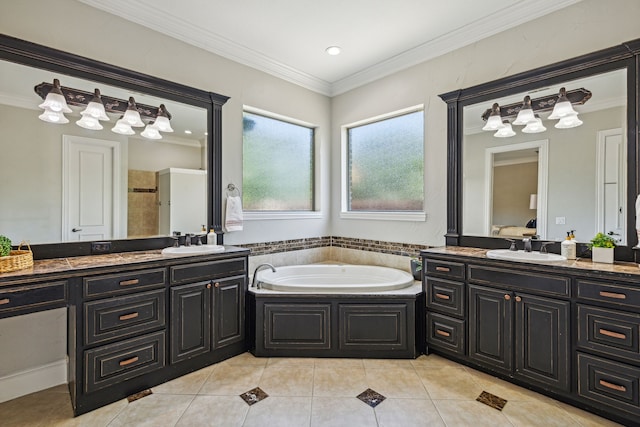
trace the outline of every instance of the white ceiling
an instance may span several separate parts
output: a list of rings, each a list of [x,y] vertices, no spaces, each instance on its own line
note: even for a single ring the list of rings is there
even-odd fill
[[[581,0],[300,0],[77,0],[83,3],[108,12],[227,58],[263,71],[326,95],[336,95],[390,74],[472,43],[528,21],[576,3]],[[341,46],[343,52],[337,56],[326,55],[325,49],[331,45]]]

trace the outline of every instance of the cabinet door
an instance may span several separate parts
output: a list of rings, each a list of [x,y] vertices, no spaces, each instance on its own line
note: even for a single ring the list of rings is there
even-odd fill
[[[211,281],[190,284],[171,287],[170,293],[171,307],[171,335],[170,340],[171,364],[211,351]]]
[[[512,366],[512,296],[510,292],[473,285],[469,285],[469,357],[476,362],[491,369],[503,371],[510,374]]]
[[[245,276],[239,276],[233,278],[216,281],[214,285],[213,301],[214,341],[214,348],[218,348],[244,340],[244,309],[245,287]]]
[[[524,294],[516,294],[515,299],[516,322],[515,326],[516,354],[516,375],[541,384],[545,386],[550,386],[558,390],[569,391],[569,325],[570,302],[566,301],[560,301],[552,299]]]

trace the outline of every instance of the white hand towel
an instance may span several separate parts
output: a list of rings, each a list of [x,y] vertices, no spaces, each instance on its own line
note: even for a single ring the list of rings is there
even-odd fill
[[[239,196],[227,196],[226,214],[225,223],[225,228],[227,232],[236,231],[243,231],[243,213],[241,199]]]

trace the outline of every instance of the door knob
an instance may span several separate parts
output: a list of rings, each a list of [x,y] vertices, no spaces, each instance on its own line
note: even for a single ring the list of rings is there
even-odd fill
[[[80,228],[74,228],[73,227],[72,232],[78,232],[83,230]]]

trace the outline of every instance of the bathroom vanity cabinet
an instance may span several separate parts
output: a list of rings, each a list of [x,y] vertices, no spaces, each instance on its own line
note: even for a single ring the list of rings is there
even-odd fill
[[[159,251],[78,258],[74,259],[38,261],[32,272],[0,274],[0,317],[14,316],[53,308],[68,307],[68,368],[69,386],[74,413],[78,415],[245,351],[244,301],[247,283],[247,250],[228,247],[224,253],[172,258],[163,258]]]
[[[605,272],[597,270],[590,261],[569,262],[555,266],[486,259],[483,249],[449,247],[423,251],[426,332],[424,338],[429,352],[435,352],[482,370],[629,425],[637,425],[640,419],[640,269],[634,264],[620,265]]]

